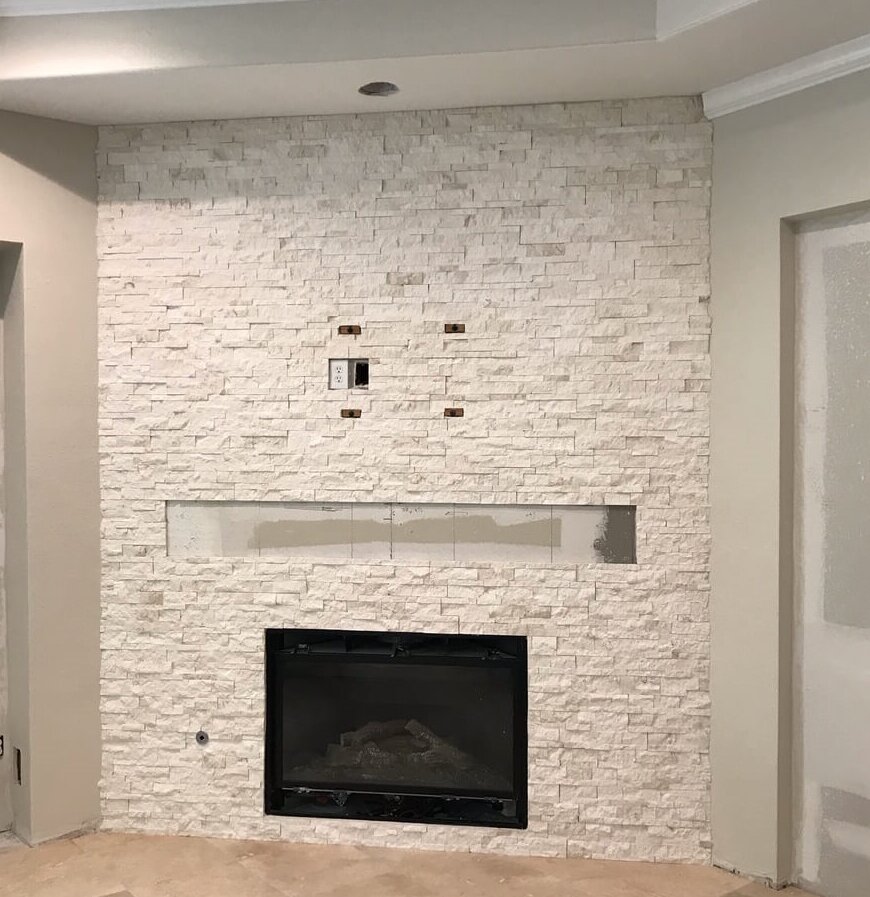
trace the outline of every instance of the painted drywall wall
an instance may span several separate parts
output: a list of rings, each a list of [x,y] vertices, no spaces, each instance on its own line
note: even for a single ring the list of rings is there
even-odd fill
[[[4,487],[5,473],[3,467],[3,416],[4,418],[2,381],[3,359],[3,326],[0,318],[0,738],[6,732],[7,703],[6,623],[4,570],[5,564],[5,510]],[[0,832],[10,828],[12,820],[10,789],[10,771],[9,754],[0,757]]]
[[[9,683],[8,747],[22,749],[23,784],[11,786],[15,830],[28,841],[45,840],[91,824],[98,817],[99,737],[98,698],[99,654],[99,514],[96,421],[96,367],[95,130],[0,112],[0,236],[4,274],[4,373],[6,389],[7,555],[6,567]]]
[[[861,74],[719,119],[714,128],[713,268],[712,523],[713,722],[712,737],[714,861],[757,876],[784,881],[792,875],[791,791],[791,679],[792,537],[790,508],[793,477],[792,325],[793,297],[788,288],[792,234],[783,221],[870,200],[870,172],[866,150],[870,136],[870,72]]]
[[[24,749],[29,743],[29,678],[27,674],[29,649],[27,578],[26,503],[24,436],[23,320],[22,279],[20,275],[20,245],[0,243],[0,297],[3,303],[3,350],[4,422],[3,433],[6,482],[4,510],[5,535],[4,596],[6,615],[7,677],[7,716],[5,728],[7,763],[12,763],[17,745]],[[30,797],[25,789],[9,787],[10,821],[14,821],[14,810],[17,803],[19,821],[28,818],[25,807]]]
[[[796,849],[795,878],[814,892],[832,897],[866,897],[870,873],[870,778],[867,773],[867,748],[870,743],[870,608],[866,586],[866,547],[870,516],[870,480],[867,451],[870,434],[870,407],[867,402],[870,369],[870,216],[867,211],[845,216],[814,218],[799,227],[797,236],[796,345],[798,398],[796,540],[799,573],[796,579],[796,734],[795,795]]]

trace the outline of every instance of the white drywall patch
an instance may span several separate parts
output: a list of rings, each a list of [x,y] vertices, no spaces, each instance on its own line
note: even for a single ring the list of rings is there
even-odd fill
[[[797,727],[796,777],[800,819],[797,850],[798,876],[816,892],[833,897],[865,897],[870,865],[865,848],[870,837],[870,779],[867,774],[867,752],[870,745],[870,604],[867,597],[867,545],[870,538],[870,303],[870,216],[852,216],[815,221],[801,227],[797,240],[797,353],[798,375],[797,534],[798,641],[796,647]]]

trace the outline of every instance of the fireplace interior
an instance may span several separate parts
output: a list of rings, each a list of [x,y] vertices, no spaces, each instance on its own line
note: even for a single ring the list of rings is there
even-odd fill
[[[266,631],[266,810],[267,814],[525,828],[527,823],[527,645],[524,637],[372,632],[294,629]]]

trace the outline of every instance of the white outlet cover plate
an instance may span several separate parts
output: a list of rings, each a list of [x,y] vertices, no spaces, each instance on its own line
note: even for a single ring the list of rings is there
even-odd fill
[[[347,389],[349,385],[349,369],[350,365],[348,359],[330,359],[329,364],[329,389]]]

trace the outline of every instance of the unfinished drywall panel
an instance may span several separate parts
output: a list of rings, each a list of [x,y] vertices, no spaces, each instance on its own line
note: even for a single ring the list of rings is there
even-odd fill
[[[799,226],[797,238],[797,353],[798,377],[797,534],[798,591],[796,780],[798,791],[797,879],[828,897],[866,897],[870,873],[870,779],[866,762],[870,743],[870,602],[867,595],[866,548],[870,527],[870,401],[870,213],[810,221]]]
[[[172,501],[166,503],[166,543],[168,556],[183,559],[233,557],[344,558],[505,562],[583,564],[636,564],[635,506],[504,505],[435,503],[367,503]]]

